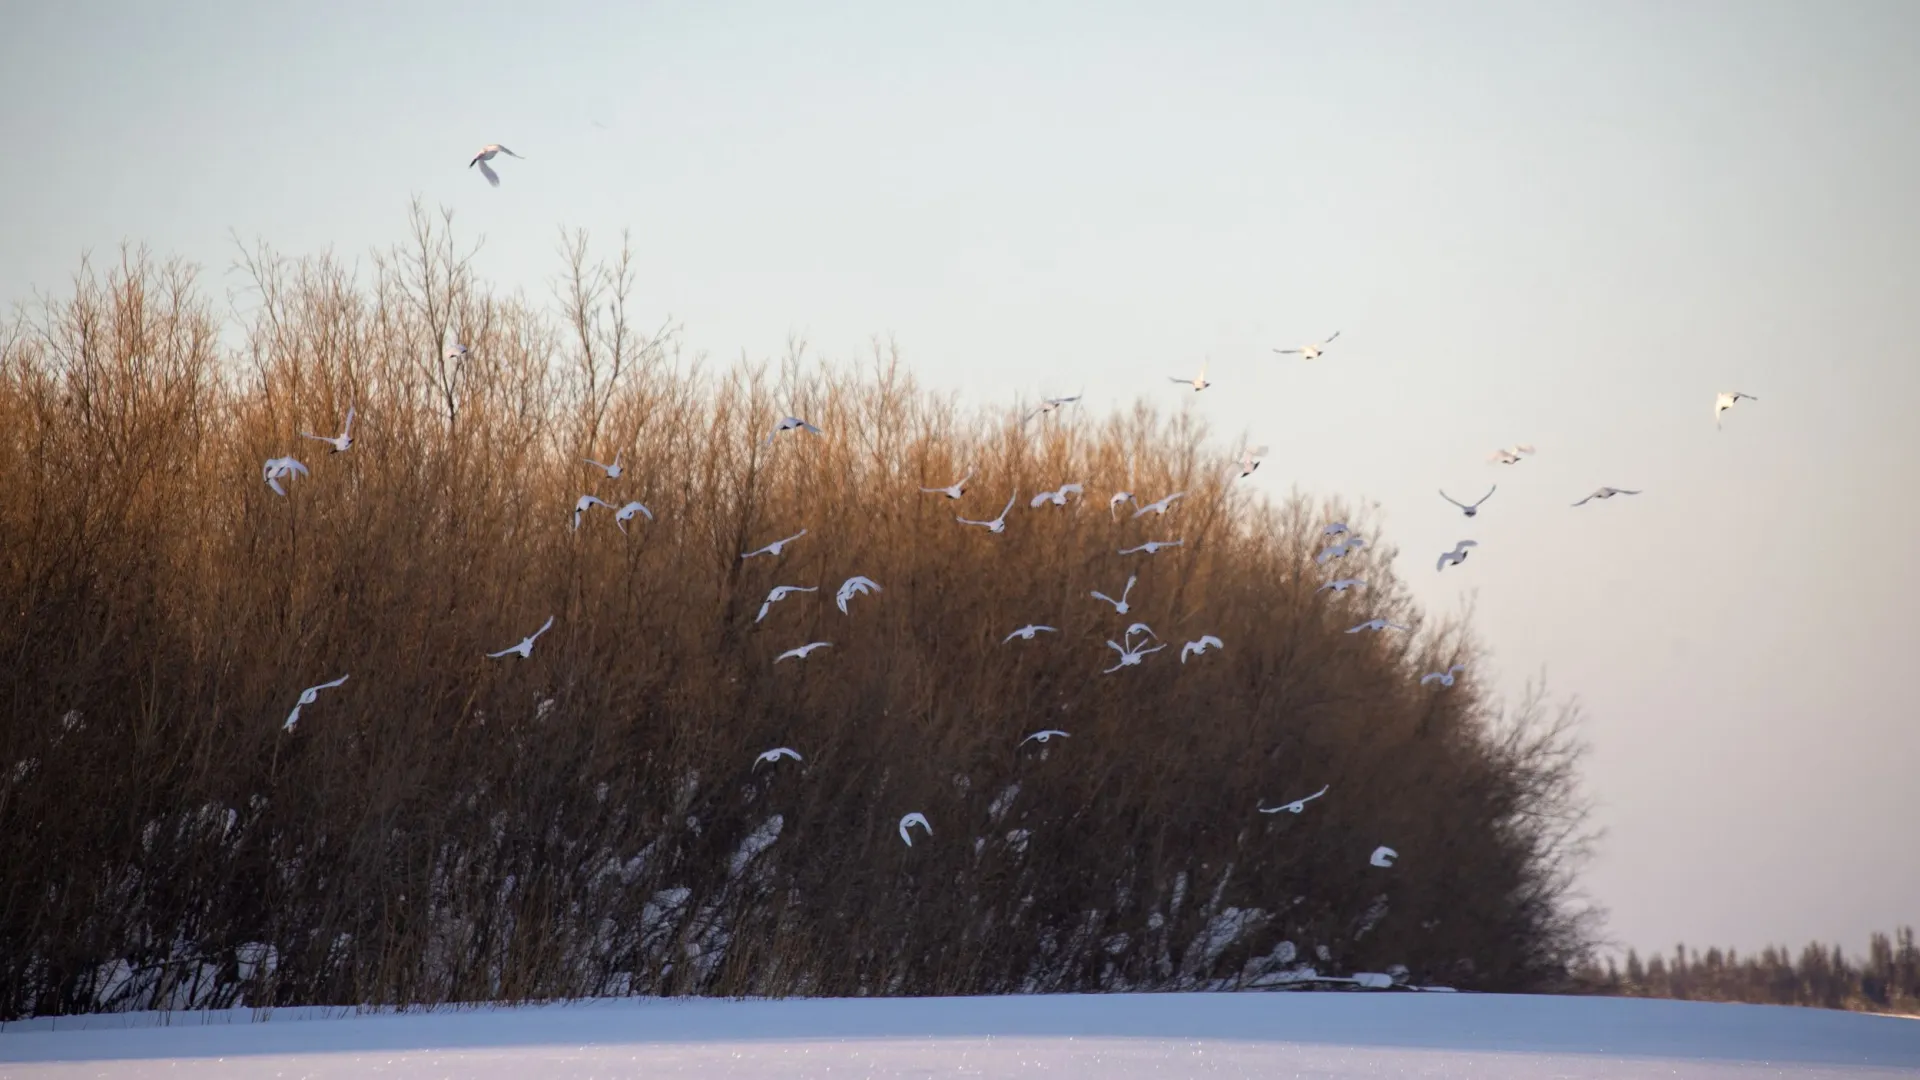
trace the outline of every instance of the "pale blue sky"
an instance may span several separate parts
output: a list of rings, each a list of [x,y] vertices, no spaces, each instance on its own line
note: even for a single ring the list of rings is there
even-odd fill
[[[683,322],[686,342],[719,358],[777,356],[791,332],[842,358],[890,332],[923,380],[977,402],[1078,391],[1100,412],[1143,394],[1274,448],[1253,484],[1379,500],[1403,573],[1438,612],[1472,598],[1508,691],[1540,671],[1588,711],[1589,781],[1609,836],[1585,880],[1620,940],[1644,947],[1837,939],[1858,950],[1869,930],[1920,921],[1920,846],[1913,837],[1920,712],[1901,673],[1916,655],[1916,574],[1920,307],[1920,4],[1894,2],[962,4],[432,4],[30,3],[10,6],[1,47],[0,299],[63,285],[84,247],[105,255],[124,238],[205,263],[217,290],[232,256],[228,230],[292,251],[358,254],[401,238],[409,195],[457,209],[486,277],[545,296],[557,225],[585,226],[608,245],[633,228],[646,307]],[[492,190],[466,161],[492,140],[520,151]],[[1497,478],[1502,489],[1471,524],[1434,493],[1476,494]],[[1269,352],[1338,330],[1344,337],[1315,363]],[[1197,397],[1165,381],[1211,356],[1214,387]],[[1435,575],[1433,557],[1467,535],[1482,543],[1466,565]],[[1521,440],[1541,453],[1512,470],[1485,464],[1489,450]],[[1714,431],[1714,393],[1754,393]],[[1601,483],[1646,493],[1570,509]]]

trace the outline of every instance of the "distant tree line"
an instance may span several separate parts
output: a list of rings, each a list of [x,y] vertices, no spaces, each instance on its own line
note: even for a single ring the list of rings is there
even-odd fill
[[[1905,926],[1892,935],[1873,933],[1865,958],[1849,959],[1839,945],[1809,943],[1795,956],[1788,948],[1771,946],[1743,956],[1730,949],[1709,948],[1704,954],[1679,944],[1670,958],[1655,953],[1643,961],[1635,950],[1628,950],[1623,966],[1612,957],[1589,961],[1576,969],[1576,985],[1587,992],[1620,996],[1809,1006],[1860,1011],[1920,1014],[1920,953],[1913,928]]]

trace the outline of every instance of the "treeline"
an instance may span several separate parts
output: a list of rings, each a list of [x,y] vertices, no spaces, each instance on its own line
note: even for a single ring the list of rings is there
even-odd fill
[[[1873,933],[1864,958],[1849,959],[1839,945],[1808,944],[1796,955],[1788,948],[1771,946],[1745,956],[1711,947],[1704,953],[1677,944],[1671,959],[1655,953],[1643,961],[1636,951],[1629,949],[1623,965],[1614,958],[1584,961],[1576,970],[1576,984],[1588,992],[1625,996],[1808,1006],[1866,1011],[1920,1014],[1920,954],[1912,927],[1900,929],[1893,935]]]
[[[1466,988],[1518,990],[1561,983],[1588,930],[1567,889],[1583,835],[1570,716],[1529,700],[1504,712],[1475,684],[1470,632],[1416,612],[1391,574],[1389,543],[1319,568],[1320,528],[1343,508],[1253,499],[1189,416],[964,413],[880,353],[870,368],[708,366],[680,355],[673,329],[635,326],[628,255],[597,263],[570,237],[554,306],[488,291],[444,219],[416,212],[411,238],[357,274],[336,260],[249,252],[232,322],[218,317],[191,267],[128,254],[5,327],[0,357],[0,1017],[118,1008],[469,1001],[628,993],[919,994],[1280,985],[1362,969]],[[1109,642],[1142,621],[1169,649],[1111,675]],[[1125,485],[1146,501],[1186,491],[1164,518],[1110,512],[1106,496]],[[622,530],[597,506],[571,528],[580,494],[649,506]],[[311,467],[269,491],[261,463],[290,453]],[[283,725],[300,689],[343,676],[289,730]],[[859,573],[883,588],[839,611],[833,591]],[[1470,673],[1452,688],[1421,687],[1419,674],[1462,660]],[[1075,480],[1086,498],[1029,509],[1028,496]],[[354,445],[339,455],[299,433],[338,434],[352,409]],[[553,618],[530,658],[487,659]],[[1126,616],[1090,597],[1136,575]],[[1413,634],[1343,632],[1371,615],[1411,624]],[[1227,645],[1183,665],[1179,645],[1204,633]],[[955,524],[993,516],[1018,491],[1004,534]],[[757,618],[769,589],[819,587]],[[907,847],[895,828],[913,810],[933,827]],[[1369,583],[1343,594],[1316,591],[1329,570]],[[1328,786],[1302,814],[1256,812]],[[1115,554],[1148,538],[1185,541],[1154,556]],[[975,471],[962,501],[922,493]],[[739,556],[806,528],[780,558]],[[824,431],[766,436],[790,412]],[[1030,621],[1059,628],[1030,642],[1001,640]],[[782,745],[804,757],[756,767],[756,754]],[[780,652],[814,640],[832,646],[776,665]],[[1381,843],[1401,852],[1390,870],[1368,864]],[[619,479],[581,462],[621,455]]]

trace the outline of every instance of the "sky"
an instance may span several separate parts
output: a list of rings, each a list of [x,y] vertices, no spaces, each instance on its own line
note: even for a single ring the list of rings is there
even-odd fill
[[[1600,845],[1581,882],[1623,947],[1799,945],[1814,937],[1863,951],[1869,931],[1920,922],[1920,844],[1913,835],[1920,715],[1901,671],[1917,654],[1920,440],[1909,417],[1920,371],[1920,5],[1852,2],[1065,3],[542,3],[149,4],[24,0],[1,38],[0,304],[64,288],[85,250],[106,259],[126,240],[199,263],[215,296],[237,287],[234,240],[358,258],[403,239],[410,198],[453,210],[487,280],[549,297],[559,228],[586,228],[604,251],[631,229],[642,310],[679,323],[685,348],[718,360],[778,358],[796,335],[818,356],[856,360],[890,337],[923,383],[980,405],[1083,392],[1094,415],[1141,400],[1203,416],[1222,441],[1272,447],[1252,486],[1376,503],[1398,572],[1432,613],[1471,611],[1490,660],[1474,677],[1514,701],[1532,679],[1580,707]],[[466,162],[490,141],[513,148],[493,189]],[[1466,563],[1436,574],[1433,559],[1469,536],[1480,543]],[[1520,466],[1489,465],[1490,451],[1518,441],[1539,447]],[[1272,352],[1341,331],[1318,361]],[[1469,499],[1500,486],[1472,522],[1437,494]],[[1715,428],[1713,398],[1727,389],[1752,393]],[[1206,362],[1213,386],[1199,394],[1169,382]],[[1643,492],[1571,508],[1600,484]]]

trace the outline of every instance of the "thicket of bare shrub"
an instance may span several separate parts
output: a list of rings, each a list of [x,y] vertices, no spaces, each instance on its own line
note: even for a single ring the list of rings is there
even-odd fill
[[[1410,979],[1514,990],[1561,978],[1586,939],[1566,878],[1580,839],[1570,720],[1530,700],[1506,716],[1468,678],[1444,693],[1417,685],[1418,673],[1475,655],[1466,629],[1425,620],[1391,578],[1386,544],[1334,566],[1372,584],[1336,598],[1311,558],[1331,507],[1271,506],[1244,493],[1190,417],[969,414],[919,388],[890,354],[859,370],[801,363],[711,370],[680,357],[672,331],[634,326],[625,254],[603,265],[570,237],[555,307],[488,292],[443,219],[415,211],[413,238],[357,274],[334,259],[247,255],[236,345],[191,268],[134,255],[22,313],[0,345],[0,1018],[101,1008],[449,1001],[616,993],[913,994],[1287,984],[1306,973],[1407,967]],[[1138,618],[1174,647],[1111,676],[1105,641]],[[1188,490],[1166,519],[1110,518],[1103,497],[1131,472],[1144,498]],[[602,509],[571,530],[572,501],[583,491],[652,508],[623,535]],[[260,481],[261,462],[293,452],[312,467],[279,498]],[[1004,536],[955,525],[954,510],[989,519],[1015,488],[1023,495]],[[300,688],[350,672],[286,733],[281,725]],[[1135,573],[1134,612],[1124,619],[1088,596]],[[1030,511],[1026,495],[1085,480],[1086,502]],[[856,572],[884,586],[842,615],[831,591]],[[354,406],[356,445],[340,456],[297,432],[335,433]],[[972,467],[980,471],[961,504],[918,492]],[[530,660],[487,658],[555,616]],[[820,424],[825,436],[763,437],[787,411]],[[1300,816],[1254,811],[1325,785],[1332,791]],[[1416,635],[1342,633],[1372,614],[1412,623]],[[822,587],[753,621],[773,584]],[[809,534],[778,561],[739,554],[805,527]],[[1183,667],[1177,645],[1204,632],[1228,645]],[[1117,547],[1178,536],[1186,545],[1152,557],[1117,557]],[[894,825],[923,810],[934,834],[907,848]],[[807,759],[753,770],[756,752],[791,744]],[[614,482],[580,461],[619,452],[628,471]],[[1007,631],[1033,620],[1063,632],[1002,646]],[[777,652],[814,639],[833,647],[775,667]],[[1071,731],[1065,742],[1015,744],[1043,726]],[[1381,842],[1402,852],[1391,870],[1368,865]],[[463,360],[442,355],[449,334],[472,347]]]

